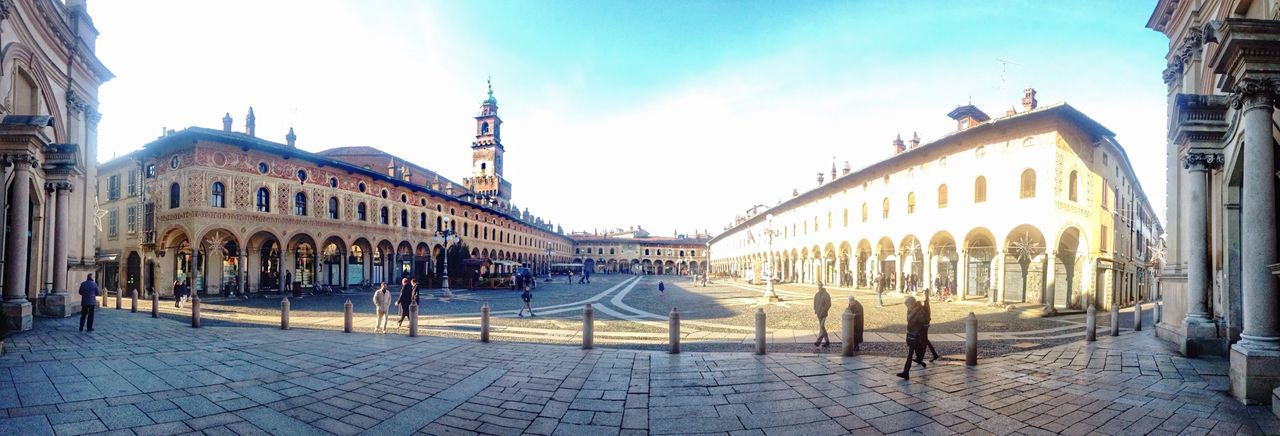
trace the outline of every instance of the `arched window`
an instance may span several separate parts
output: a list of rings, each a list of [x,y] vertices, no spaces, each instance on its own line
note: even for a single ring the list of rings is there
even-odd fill
[[[389,225],[389,212],[388,208],[384,206],[380,209],[380,213],[379,218],[381,224],[385,225]]]
[[[848,210],[846,207],[844,210],[843,208],[842,223],[843,227],[847,227],[849,223],[848,215]]]
[[[225,187],[223,183],[219,182],[213,182],[211,189],[211,194],[210,203],[211,207],[220,208],[225,208]]]
[[[1034,198],[1036,194],[1036,179],[1034,170],[1031,169],[1027,169],[1022,172],[1021,181],[1020,198]]]
[[[367,221],[367,208],[365,203],[361,202],[357,204],[356,216],[357,221]]]
[[[177,182],[170,185],[169,194],[169,208],[173,209],[179,207],[180,203],[180,186]]]
[[[35,81],[29,76],[25,70],[19,70],[13,84],[14,90],[13,113],[21,115],[37,115],[41,114],[40,105],[40,97],[39,88]]]
[[[338,201],[336,197],[330,197],[328,203],[329,209],[328,214],[329,218],[335,220],[339,218]]]
[[[980,176],[975,179],[974,188],[974,203],[985,203],[987,196],[987,185],[986,180],[984,176]]]
[[[408,227],[408,213],[406,209],[402,209],[400,215],[400,226],[403,227]]]
[[[948,203],[948,189],[946,184],[943,184],[938,187],[937,195],[938,197],[938,208],[941,209],[946,208]]]
[[[890,209],[890,203],[887,197],[883,199],[882,206],[882,218],[886,219],[889,217]]]
[[[868,218],[868,204],[864,202],[862,205],[861,212],[861,221],[863,222],[867,222]]]
[[[1078,175],[1077,171],[1072,170],[1069,176],[1068,196],[1070,201],[1078,201]]]
[[[907,197],[907,214],[914,214],[915,208],[915,198],[914,193],[909,193]]]
[[[299,192],[295,194],[295,215],[300,216],[307,216],[307,198],[305,193]]]
[[[259,212],[270,212],[270,191],[265,187],[260,187],[256,193],[255,200],[256,210]]]
[[[420,214],[419,221],[419,225],[420,229],[426,229],[427,227],[427,216],[425,212],[421,212]]]

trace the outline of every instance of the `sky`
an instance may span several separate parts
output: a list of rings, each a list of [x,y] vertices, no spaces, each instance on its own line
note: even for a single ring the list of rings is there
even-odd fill
[[[503,124],[506,178],[513,183],[513,203],[571,231],[642,226],[655,235],[723,230],[735,216],[756,204],[771,205],[816,185],[816,173],[848,161],[855,170],[890,156],[893,136],[917,132],[926,143],[955,129],[946,112],[969,101],[993,115],[1018,105],[1024,88],[1035,86],[1041,106],[1064,100],[1117,133],[1157,214],[1164,216],[1166,89],[1161,79],[1168,39],[1144,27],[1155,0],[1046,2],[1042,1],[595,1],[223,0],[90,0],[88,8],[100,33],[96,53],[117,77],[100,88],[99,162],[139,148],[167,128],[218,127],[228,111],[242,132],[248,107],[254,107],[258,136],[282,142],[290,126],[296,130],[299,148],[313,152],[341,146],[374,146],[457,180],[470,175],[474,119],[491,77]]]

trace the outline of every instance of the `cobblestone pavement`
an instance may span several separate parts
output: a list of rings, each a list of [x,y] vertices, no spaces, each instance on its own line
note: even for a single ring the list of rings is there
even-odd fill
[[[100,313],[95,333],[77,333],[74,319],[37,319],[35,330],[11,336],[0,359],[0,435],[74,434],[104,432],[115,434],[359,434],[673,434],[1010,434],[1263,434],[1280,430],[1280,422],[1263,407],[1245,408],[1226,394],[1226,361],[1183,359],[1154,339],[1150,330],[1101,339],[1093,344],[1074,343],[983,360],[975,369],[952,361],[913,370],[910,382],[895,378],[900,359],[876,356],[842,357],[810,354],[688,353],[673,356],[662,352],[624,349],[582,350],[576,347],[519,343],[483,343],[459,339],[251,327],[209,327],[193,329],[183,322],[108,309]]]
[[[495,339],[542,343],[579,343],[583,305],[594,304],[596,342],[639,349],[663,349],[667,341],[667,315],[673,306],[681,311],[683,344],[689,350],[730,351],[749,350],[754,339],[754,318],[757,307],[766,311],[770,345],[791,351],[828,352],[814,347],[817,325],[812,309],[813,286],[779,285],[782,302],[762,304],[760,287],[734,283],[713,283],[705,288],[684,277],[663,276],[598,275],[590,285],[540,282],[533,299],[537,317],[518,317],[519,293],[511,290],[456,290],[453,298],[445,298],[440,290],[429,290],[424,295],[422,325],[433,335],[467,338],[478,337],[480,306],[489,303],[493,312],[493,335]],[[1071,342],[1083,336],[1084,314],[1040,318],[1038,306],[1026,305],[1027,311],[988,307],[983,301],[934,302],[931,338],[945,355],[960,352],[963,339],[963,318],[973,311],[978,318],[983,355],[991,356]],[[834,306],[826,325],[834,342],[840,342],[840,311],[849,295],[854,295],[865,305],[868,352],[894,354],[901,353],[905,314],[900,293],[886,294],[884,308],[877,305],[871,292],[832,288]],[[357,330],[373,330],[372,309],[369,293],[335,296],[313,296],[290,300],[292,311],[291,323],[294,327],[340,329],[342,304],[349,298],[355,307]],[[205,321],[268,324],[279,324],[279,297],[247,299],[205,298],[203,313]],[[161,307],[171,317],[189,317],[189,309],[177,309],[169,301]],[[1132,310],[1126,310],[1121,317],[1121,326],[1126,330],[1132,326]],[[1105,332],[1109,316],[1104,313],[1099,315],[1099,329]],[[659,294],[655,288],[660,280],[668,286],[666,294]],[[1147,309],[1145,326],[1153,326],[1152,311]],[[141,302],[146,311],[150,302]]]

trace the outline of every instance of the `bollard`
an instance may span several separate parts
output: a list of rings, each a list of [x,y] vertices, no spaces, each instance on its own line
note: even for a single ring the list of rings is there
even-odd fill
[[[290,304],[287,296],[281,300],[281,330],[289,330],[289,316]]]
[[[151,305],[152,303],[151,312],[151,318],[158,318],[159,297],[158,293],[152,291],[151,296]]]
[[[1120,327],[1119,326],[1119,308],[1118,304],[1113,303],[1111,310],[1110,325],[1110,336],[1119,336]]]
[[[966,366],[977,366],[977,333],[976,318],[975,313],[971,312],[965,320],[966,342]]]
[[[486,302],[481,309],[481,329],[480,338],[481,342],[486,343],[490,341],[489,335],[490,331],[490,306]]]
[[[137,312],[138,300],[137,293],[132,291],[131,292],[131,310],[130,308],[131,313],[135,313]]]
[[[193,296],[191,308],[191,323],[193,328],[200,328],[200,318],[201,314],[200,307],[200,301],[197,296]]]
[[[1134,331],[1137,332],[1142,330],[1142,304],[1141,300],[1136,300],[1134,308]]]
[[[594,328],[593,330],[594,316],[593,309],[591,304],[586,304],[583,313],[583,318],[582,349],[593,349],[593,340]]]
[[[121,290],[117,289],[115,301],[115,309],[120,310],[122,307],[122,300],[121,302],[122,295]]]
[[[1157,301],[1153,303],[1153,322],[1158,324],[1161,320],[1161,301]]]
[[[344,333],[348,333],[352,332],[353,328],[353,306],[352,302],[348,299],[344,305]]]
[[[410,303],[409,312],[409,328],[408,337],[418,337],[418,311],[419,307],[417,303]]]
[[[758,308],[757,312],[755,315],[755,354],[760,355],[766,354],[766,340],[767,340],[765,327],[766,323],[766,316],[762,308]]]
[[[102,309],[105,309],[108,305],[109,291],[108,293],[106,289],[102,289],[102,293],[101,297],[102,301],[100,305]]]
[[[670,354],[680,354],[680,315],[677,308],[674,307],[669,314],[669,332]]]
[[[856,319],[851,309],[847,309],[842,311],[841,319],[842,323],[841,337],[842,341],[842,356],[853,356],[854,338],[854,327]],[[850,306],[852,303],[853,297],[850,297]]]
[[[1096,341],[1096,311],[1093,305],[1089,305],[1087,309],[1086,318],[1086,325],[1085,340],[1088,342]]]

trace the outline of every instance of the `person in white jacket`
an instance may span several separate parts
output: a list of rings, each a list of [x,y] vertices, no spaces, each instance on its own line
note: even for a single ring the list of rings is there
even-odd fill
[[[385,281],[379,287],[373,295],[372,300],[376,308],[377,318],[375,325],[375,333],[386,333],[386,329],[388,320],[388,314],[391,303],[391,298]]]

